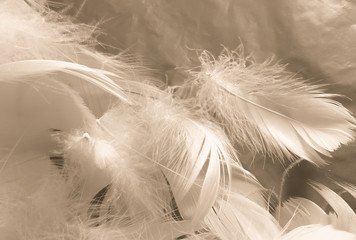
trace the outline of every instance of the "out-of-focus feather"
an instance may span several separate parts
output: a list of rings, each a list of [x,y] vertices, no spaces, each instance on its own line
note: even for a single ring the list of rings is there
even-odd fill
[[[91,112],[84,104],[81,98],[71,89],[67,85],[51,80],[50,85],[36,83],[28,84],[24,82],[15,84],[4,82],[0,82],[0,109],[1,113],[0,124],[0,143],[2,147],[10,147],[22,136],[16,151],[31,150],[38,150],[42,149],[43,153],[48,153],[54,143],[51,139],[51,129],[59,129],[65,131],[69,131],[76,128],[80,128],[90,122],[95,122],[95,118]]]
[[[329,152],[335,150],[342,144],[350,142],[354,137],[355,120],[348,111],[339,103],[330,99],[336,95],[323,93],[318,87],[309,85],[294,77],[292,73],[288,73],[282,65],[273,65],[270,61],[260,64],[255,63],[250,59],[243,57],[242,53],[225,51],[217,60],[204,51],[201,57],[202,66],[200,72],[193,72],[191,80],[177,90],[177,95],[196,101],[202,110],[208,112],[213,120],[223,126],[235,142],[248,146],[253,150],[281,157],[285,155],[289,157],[293,154],[319,165],[325,163],[318,153],[330,156]]]
[[[300,227],[304,227],[315,224],[324,225],[324,226],[331,225],[336,229],[345,231],[356,234],[353,227],[356,223],[356,216],[354,212],[346,202],[337,194],[325,186],[321,184],[313,182],[311,185],[330,205],[334,211],[334,213],[325,214],[325,211],[312,201],[302,198],[297,198],[291,199],[284,203],[277,209],[276,214],[281,225],[284,226],[284,231],[294,231]]]
[[[75,215],[79,216],[85,208],[85,203],[80,201],[80,199],[73,200],[68,198],[71,182],[66,182],[59,174],[55,167],[49,162],[47,156],[42,154],[31,151],[23,153],[15,152],[8,163],[0,174],[0,206],[1,216],[0,233],[1,239],[43,239],[50,235],[54,236],[56,233],[70,236],[81,228],[70,229],[70,225],[79,227],[79,221],[69,217]],[[0,159],[3,157],[3,150]]]
[[[338,185],[344,189],[350,194],[352,195],[355,200],[356,198],[356,187],[354,185],[347,183],[337,183],[337,185]]]
[[[283,205],[279,206],[276,211],[275,215],[279,222],[282,227],[284,227],[284,231],[288,232],[298,227],[306,225],[317,224],[325,225],[330,224],[329,218],[322,208],[321,208],[315,203],[307,199],[303,198],[292,198],[287,201],[283,202]]]
[[[0,57],[0,64],[14,61],[34,59],[55,59],[74,62],[78,60],[86,47],[96,42],[92,35],[94,31],[95,27],[82,24],[74,24],[65,17],[49,9],[45,4],[41,4],[33,0],[26,1],[14,0],[5,0],[0,3],[1,12],[0,15],[0,31],[7,34],[1,34],[0,39],[0,47],[2,50],[2,54]],[[26,3],[31,2],[31,7]]]
[[[348,232],[337,230],[331,226],[329,225],[325,226],[316,224],[312,225],[302,226],[298,228],[297,228],[285,235],[281,237],[281,240],[296,240],[294,239],[302,240],[321,239],[332,240],[336,239],[345,240],[354,240],[356,239],[356,235],[353,234]]]
[[[334,211],[336,215],[330,214],[331,222],[336,228],[355,233],[356,235],[356,231],[354,227],[356,224],[356,214],[348,204],[336,193],[330,189],[323,185],[312,181],[311,185],[328,203]]]

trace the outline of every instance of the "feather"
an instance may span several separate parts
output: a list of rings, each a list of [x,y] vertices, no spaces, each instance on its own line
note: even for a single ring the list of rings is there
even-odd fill
[[[157,133],[156,149],[152,158],[166,166],[163,170],[169,181],[179,210],[183,217],[183,219],[192,220],[192,226],[200,222],[211,208],[218,197],[220,184],[229,184],[230,174],[230,165],[237,164],[236,157],[234,159],[233,151],[225,137],[219,130],[194,119],[194,118],[182,115],[175,110],[172,112],[167,112],[165,119],[154,124],[152,131]],[[164,112],[164,105],[158,108],[163,108],[160,112]]]
[[[0,231],[1,239],[44,239],[52,234],[52,238],[56,232],[61,235],[75,233],[81,228],[71,229],[70,225],[79,225],[78,219],[72,218],[75,215],[80,216],[83,209],[85,209],[85,204],[77,199],[75,201],[68,198],[70,182],[65,182],[53,166],[49,162],[46,155],[33,151],[28,151],[25,153],[20,153],[16,152],[11,155],[11,159],[0,174],[0,191],[1,197],[0,204],[1,220]],[[4,157],[2,152],[0,158]]]
[[[129,119],[136,119],[140,122],[135,122],[136,127],[126,128],[124,129],[137,129],[137,126],[141,126],[147,129],[139,130],[140,135],[136,141],[120,139],[120,142],[124,140],[124,144],[133,143],[131,147],[135,149],[135,156],[139,153],[145,156],[144,162],[148,160],[157,165],[158,169],[166,176],[179,210],[183,217],[183,219],[190,220],[195,224],[203,219],[217,198],[221,181],[228,179],[229,169],[229,165],[234,164],[233,152],[230,145],[225,139],[223,133],[219,133],[218,129],[212,130],[211,127],[201,123],[195,120],[191,120],[190,113],[172,103],[171,100],[164,99],[162,100],[150,100],[135,113],[136,117],[130,116]],[[103,116],[103,119],[99,121],[116,136],[121,135],[111,130],[115,129],[112,122],[109,126],[108,120],[113,116]],[[120,118],[123,118],[122,111],[120,111]],[[228,174],[221,178],[221,174]],[[161,116],[159,119],[157,113]],[[138,149],[136,146],[142,146]],[[134,136],[137,134],[130,134]],[[128,109],[127,112],[132,110]]]
[[[328,99],[336,95],[327,94],[296,79],[281,66],[269,63],[257,64],[236,53],[224,52],[217,61],[204,52],[201,57],[202,67],[200,72],[191,72],[191,77],[183,87],[177,87],[175,94],[168,89],[161,91],[160,86],[140,63],[123,56],[108,56],[94,50],[96,27],[74,23],[49,9],[42,0],[2,0],[0,4],[0,34],[0,47],[3,51],[0,57],[0,110],[3,116],[0,120],[0,160],[0,236],[7,239],[214,239],[285,239],[336,234],[340,237],[354,236],[327,226],[307,225],[285,233],[266,209],[260,193],[262,187],[254,177],[241,166],[232,143],[244,143],[254,150],[281,157],[296,155],[318,164],[324,163],[318,153],[325,155],[353,139],[354,120],[350,113],[338,103]],[[314,188],[329,201],[336,213],[326,217],[337,227],[350,231],[356,214],[332,191],[321,185],[313,184]],[[305,209],[324,219],[325,213],[307,200],[286,203],[279,211],[288,212],[281,222],[290,220],[290,213],[303,202]],[[288,226],[294,229],[300,219],[305,224],[314,223],[314,218],[303,219],[308,214],[295,214]],[[51,161],[47,155],[54,149],[59,152],[60,163]],[[51,138],[49,129],[58,129],[55,142]],[[249,199],[252,192],[257,194],[255,200],[258,204]],[[353,187],[345,186],[346,191],[354,193]]]
[[[160,91],[151,84],[161,85],[137,59],[123,54],[116,56],[108,56],[93,49],[97,42],[94,37],[97,33],[97,27],[83,24],[73,24],[70,18],[51,10],[42,2],[30,0],[26,1],[19,0],[11,1],[5,0],[0,3],[0,8],[4,11],[0,12],[0,31],[7,33],[0,36],[0,45],[2,52],[0,63],[4,71],[0,81],[6,81],[17,78],[27,79],[49,74],[72,88],[80,94],[86,104],[93,112],[95,116],[100,117],[119,99],[124,100],[125,96],[118,84],[125,88],[126,93],[155,95]],[[117,97],[106,93],[109,91]],[[114,78],[116,83],[112,82]]]
[[[1,81],[8,82],[17,81],[22,80],[22,81],[30,79],[36,77],[53,73],[60,72],[68,74],[79,78],[87,81],[101,88],[117,97],[125,102],[129,101],[125,95],[122,89],[110,79],[107,75],[113,75],[112,73],[102,70],[90,68],[79,64],[68,62],[53,60],[26,60],[20,61],[7,63],[0,65],[0,69],[1,75],[0,74]]]
[[[17,0],[5,0],[0,3],[1,12],[0,15],[0,31],[7,34],[1,34],[0,39],[0,46],[2,50],[2,54],[0,57],[0,64],[14,61],[36,59],[56,59],[66,61],[76,61],[83,52],[83,50],[97,43],[93,37],[95,31],[95,27],[82,24],[74,24],[63,15],[57,13],[49,9],[45,4],[32,0],[25,1]],[[25,3],[30,2],[31,6]]]
[[[285,235],[281,237],[281,240],[292,240],[296,239],[301,240],[320,239],[335,240],[333,239],[348,240],[352,240],[356,239],[356,235],[355,235],[351,233],[334,229],[331,225],[326,226],[320,225],[315,224],[313,225],[308,225],[297,228]]]
[[[9,147],[17,141],[22,135],[22,139],[18,146],[17,151],[37,150],[43,153],[48,153],[55,143],[51,138],[51,133],[50,129],[60,129],[63,131],[69,131],[73,129],[83,127],[86,123],[95,122],[95,118],[88,108],[84,104],[81,98],[71,89],[68,86],[55,81],[52,81],[50,86],[45,84],[33,83],[32,84],[20,83],[12,84],[0,82],[0,93],[3,100],[0,103],[0,109],[2,116],[0,119],[0,132],[1,130],[0,142],[2,147]]]
[[[275,214],[278,218],[279,223],[284,227],[284,231],[288,232],[292,230],[301,226],[308,225],[316,224],[327,225],[331,222],[328,216],[323,209],[316,204],[310,200],[303,198],[293,198],[286,201],[282,203],[284,204],[279,206]]]
[[[254,151],[275,155],[281,158],[285,155],[289,157],[296,155],[318,165],[326,163],[317,153],[330,156],[330,151],[337,149],[340,145],[350,142],[354,137],[355,120],[348,111],[339,103],[329,98],[337,96],[324,93],[316,86],[311,86],[294,77],[292,73],[288,73],[282,65],[271,65],[271,60],[260,64],[254,63],[250,58],[244,58],[240,52],[230,52],[226,50],[215,60],[209,53],[203,52],[200,58],[202,64],[200,72],[191,72],[192,76],[182,87],[177,87],[176,95],[189,100],[205,112],[209,113],[211,119],[224,127],[234,142],[248,146]]]
[[[347,203],[343,199],[330,189],[323,185],[312,181],[311,185],[331,206],[335,213],[326,214],[325,211],[313,202],[307,199],[301,198],[295,198],[283,203],[283,205],[278,207],[276,215],[280,216],[279,221],[284,227],[284,231],[292,231],[302,226],[306,226],[316,224],[318,224],[326,226],[330,224],[333,228],[356,234],[353,228],[356,222],[355,219],[356,215]]]
[[[344,189],[355,199],[356,199],[356,187],[353,185],[349,183],[335,183]]]
[[[228,186],[230,185],[231,166],[235,167],[235,174],[240,174],[247,179],[252,177],[240,165],[229,142],[226,138],[224,133],[215,126],[195,118],[193,114],[186,110],[171,98],[155,99],[147,98],[142,106],[132,106],[122,103],[116,106],[102,117],[95,126],[89,127],[88,131],[92,147],[83,157],[78,156],[87,149],[86,144],[75,156],[71,156],[73,141],[66,142],[68,158],[79,161],[96,163],[97,168],[105,166],[104,170],[111,179],[113,194],[109,199],[116,202],[115,206],[123,209],[118,211],[134,220],[143,215],[148,219],[165,218],[171,214],[169,220],[189,222],[189,228],[185,229],[186,233],[190,233],[203,222],[205,217],[218,199],[227,199],[229,194]],[[75,138],[83,138],[80,133]],[[164,218],[162,208],[167,213]],[[173,198],[176,205],[171,205]],[[100,143],[100,147],[94,145]],[[104,143],[105,149],[101,149]],[[104,151],[108,147],[110,151]],[[99,177],[90,176],[95,179]],[[107,155],[111,152],[116,153]]]
[[[310,185],[325,199],[335,212],[335,215],[330,215],[333,226],[336,228],[356,234],[354,227],[356,223],[356,215],[354,211],[352,209],[340,196],[330,189],[323,185],[315,182],[312,182]]]
[[[218,201],[207,217],[206,221],[207,227],[221,239],[275,239],[278,237],[280,229],[274,218],[264,208],[253,202],[244,196],[236,193],[231,193],[227,202],[223,201]]]

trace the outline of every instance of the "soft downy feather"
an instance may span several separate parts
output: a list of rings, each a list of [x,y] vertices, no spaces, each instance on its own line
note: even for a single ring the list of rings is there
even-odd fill
[[[27,239],[31,240],[40,239],[56,239],[60,238],[77,239],[81,230],[79,216],[86,211],[87,204],[79,199],[69,199],[71,182],[66,182],[49,160],[47,155],[34,151],[28,151],[20,153],[15,151],[8,156],[8,150],[1,152],[0,159],[8,158],[6,166],[2,166],[0,177],[0,210],[1,214],[0,231],[0,239]]]
[[[316,86],[312,86],[295,77],[292,73],[287,72],[284,66],[272,63],[272,59],[261,64],[254,63],[252,59],[244,57],[241,50],[230,52],[226,50],[216,60],[207,52],[203,52],[200,58],[202,64],[200,72],[191,71],[191,79],[176,90],[176,94],[182,98],[196,102],[199,107],[210,115],[212,120],[223,126],[233,141],[249,147],[251,150],[277,156],[281,159],[284,155],[290,158],[296,155],[318,165],[325,163],[318,153],[328,156],[342,144],[350,142],[354,137],[355,120],[348,111],[339,103],[329,98],[337,96],[325,93]]]

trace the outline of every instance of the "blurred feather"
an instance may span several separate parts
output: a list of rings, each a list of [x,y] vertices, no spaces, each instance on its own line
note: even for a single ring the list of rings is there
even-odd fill
[[[334,211],[335,215],[330,214],[332,225],[336,228],[356,234],[356,230],[353,228],[356,224],[356,214],[348,204],[336,193],[330,189],[323,185],[312,181],[311,185],[328,203]]]
[[[289,232],[302,226],[306,226],[316,224],[327,226],[328,224],[334,228],[356,234],[353,228],[356,222],[356,215],[347,203],[337,194],[330,189],[323,185],[312,181],[311,185],[330,205],[334,212],[328,214],[320,207],[315,203],[310,200],[303,198],[294,198],[282,203],[282,205],[278,207],[276,214],[281,225],[284,226],[284,231]]]
[[[278,216],[278,220],[281,226],[284,227],[284,231],[288,232],[292,230],[301,226],[308,225],[317,224],[326,225],[330,224],[330,220],[328,216],[322,208],[315,203],[308,199],[302,198],[292,198],[280,205],[276,211],[275,215]]]
[[[281,240],[292,240],[296,239],[301,240],[322,239],[331,240],[337,239],[344,240],[354,240],[356,239],[356,235],[355,235],[351,233],[334,229],[331,225],[326,226],[320,225],[315,224],[313,225],[308,225],[297,228],[282,237],[281,236]]]
[[[275,155],[281,158],[285,155],[290,158],[296,155],[318,165],[326,163],[317,153],[329,156],[332,151],[354,139],[355,120],[348,111],[339,103],[328,98],[335,97],[335,95],[323,93],[317,86],[312,86],[295,78],[293,74],[286,71],[282,65],[272,65],[271,61],[267,61],[261,64],[254,63],[250,58],[245,58],[242,52],[230,52],[226,50],[215,60],[208,52],[203,52],[201,56],[202,67],[200,72],[191,72],[192,76],[182,87],[177,87],[177,95],[197,103],[202,110],[210,114],[211,119],[223,126],[233,140],[242,145],[246,145],[254,151],[261,152],[271,155]]]
[[[51,85],[41,84],[40,81],[29,84],[25,82],[12,84],[13,83],[0,82],[0,92],[1,96],[0,109],[2,116],[0,119],[0,132],[1,130],[0,142],[2,147],[10,147],[22,136],[17,151],[32,150],[40,150],[44,153],[48,153],[55,143],[51,138],[52,133],[49,129],[60,129],[64,131],[69,131],[72,129],[83,127],[86,123],[95,122],[94,116],[84,104],[81,98],[71,89],[67,85],[51,80]]]

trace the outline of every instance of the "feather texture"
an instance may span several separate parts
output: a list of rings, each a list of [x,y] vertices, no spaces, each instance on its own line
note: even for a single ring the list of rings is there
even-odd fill
[[[212,125],[195,120],[193,115],[183,108],[172,99],[147,99],[144,106],[132,106],[122,103],[113,108],[100,119],[97,124],[88,127],[89,134],[80,133],[68,138],[65,143],[65,155],[74,165],[78,170],[76,175],[91,186],[91,190],[82,185],[81,190],[84,196],[91,196],[103,186],[110,183],[112,191],[107,198],[112,210],[118,214],[114,221],[120,219],[120,225],[131,224],[143,218],[153,223],[161,219],[166,219],[173,224],[172,231],[180,231],[187,234],[193,233],[195,229],[204,226],[205,218],[218,200],[226,201],[229,197],[230,169],[233,165],[237,172],[247,178],[252,178],[241,167],[224,133]],[[108,176],[107,182],[102,182],[100,176]],[[88,148],[87,154],[82,153]],[[156,116],[164,116],[160,119]],[[99,181],[103,183],[98,186]]]
[[[95,50],[97,27],[72,23],[69,18],[50,10],[44,0],[2,0],[0,4],[0,48],[3,52],[0,58],[0,131],[0,238],[11,239],[234,239],[285,239],[326,237],[353,238],[355,214],[343,199],[323,185],[312,183],[313,188],[327,200],[335,212],[327,215],[320,207],[307,199],[294,199],[282,204],[277,210],[281,218],[275,219],[270,213],[261,193],[264,189],[255,177],[243,168],[237,157],[235,143],[249,146],[251,150],[280,157],[297,155],[319,165],[325,162],[318,154],[330,156],[330,152],[353,139],[355,122],[350,113],[332,98],[336,97],[307,84],[286,71],[284,67],[267,62],[258,64],[236,52],[225,51],[217,60],[206,52],[201,55],[201,70],[189,72],[190,76],[182,87],[168,88],[153,76],[155,71],[149,71],[137,61],[123,55],[109,56]],[[340,185],[354,197],[355,189],[352,185]]]
[[[284,67],[267,61],[261,64],[254,63],[250,58],[243,57],[241,52],[230,52],[226,50],[218,59],[214,59],[209,53],[203,52],[200,58],[202,64],[200,72],[192,72],[192,77],[182,87],[178,87],[177,94],[183,98],[188,98],[193,102],[197,101],[199,107],[210,115],[213,120],[223,126],[234,141],[240,144],[249,146],[252,150],[277,156],[281,158],[285,155],[290,158],[294,154],[318,165],[323,164],[324,160],[317,153],[330,156],[329,152],[336,149],[342,144],[350,142],[354,137],[355,120],[348,111],[337,102],[329,98],[336,96],[324,93],[316,86],[311,86],[297,78],[293,74],[286,71]]]

